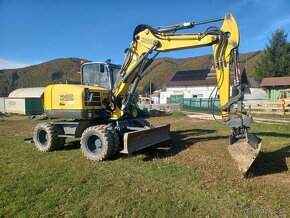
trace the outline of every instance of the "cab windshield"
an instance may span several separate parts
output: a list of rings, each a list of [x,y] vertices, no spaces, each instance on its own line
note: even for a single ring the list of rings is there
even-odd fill
[[[104,64],[96,63],[90,63],[92,64],[87,64],[83,65],[82,70],[82,84],[87,85],[98,85],[105,88],[110,89],[111,89],[111,84],[108,70]]]

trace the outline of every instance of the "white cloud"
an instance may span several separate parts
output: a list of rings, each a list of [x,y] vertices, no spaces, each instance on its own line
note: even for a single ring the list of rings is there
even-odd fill
[[[5,69],[12,69],[25,67],[33,64],[31,63],[26,63],[12,60],[4,59],[0,58],[0,70]]]

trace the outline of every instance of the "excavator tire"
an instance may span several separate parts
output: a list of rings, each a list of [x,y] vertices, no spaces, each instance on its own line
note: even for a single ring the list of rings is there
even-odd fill
[[[113,150],[113,140],[111,135],[109,131],[106,127],[105,125],[99,125],[97,126],[93,126],[86,129],[82,134],[80,143],[82,152],[87,159],[94,161],[100,161],[108,159],[111,155]]]
[[[111,124],[107,124],[105,127],[109,132],[110,136],[111,135],[113,142],[113,144],[112,155],[116,154],[120,149],[120,139],[118,134],[114,128],[115,127]]]
[[[111,133],[111,135],[113,139],[114,145],[112,153],[115,154],[120,150],[120,139],[118,133],[114,130],[112,130]]]
[[[56,149],[61,141],[59,141],[59,139],[57,136],[57,131],[56,126],[52,123],[39,123],[36,127],[34,131],[33,138],[36,147],[39,151],[46,152],[52,151]]]

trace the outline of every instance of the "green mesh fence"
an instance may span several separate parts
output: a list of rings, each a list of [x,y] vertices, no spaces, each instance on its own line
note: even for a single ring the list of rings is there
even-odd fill
[[[183,98],[183,95],[171,95],[170,98],[170,103],[180,103],[180,107],[184,109],[192,110],[209,111],[211,110],[211,105],[213,106],[215,111],[220,111],[220,103],[219,99],[217,99],[214,101],[213,99],[203,98]]]

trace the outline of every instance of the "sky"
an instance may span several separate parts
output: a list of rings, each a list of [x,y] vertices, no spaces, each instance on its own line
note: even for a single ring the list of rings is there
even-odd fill
[[[290,0],[205,0],[201,1],[181,0],[148,0],[144,1],[128,0],[117,1],[111,0],[102,1],[94,0],[0,0],[0,69],[18,68],[47,61],[58,58],[76,57],[96,61],[103,61],[109,58],[116,64],[122,63],[124,56],[124,50],[130,46],[134,29],[139,24],[147,24],[151,26],[165,26],[189,21],[193,22],[222,17],[229,12],[233,14],[239,26],[241,39],[239,49],[241,53],[260,50],[264,49],[272,34],[278,28],[282,28],[288,33],[288,41],[290,41]],[[211,53],[211,47],[197,49],[185,50],[161,54],[162,57],[184,58],[197,56]],[[190,33],[204,31],[207,26],[190,29]],[[213,25],[221,26],[221,22]]]

